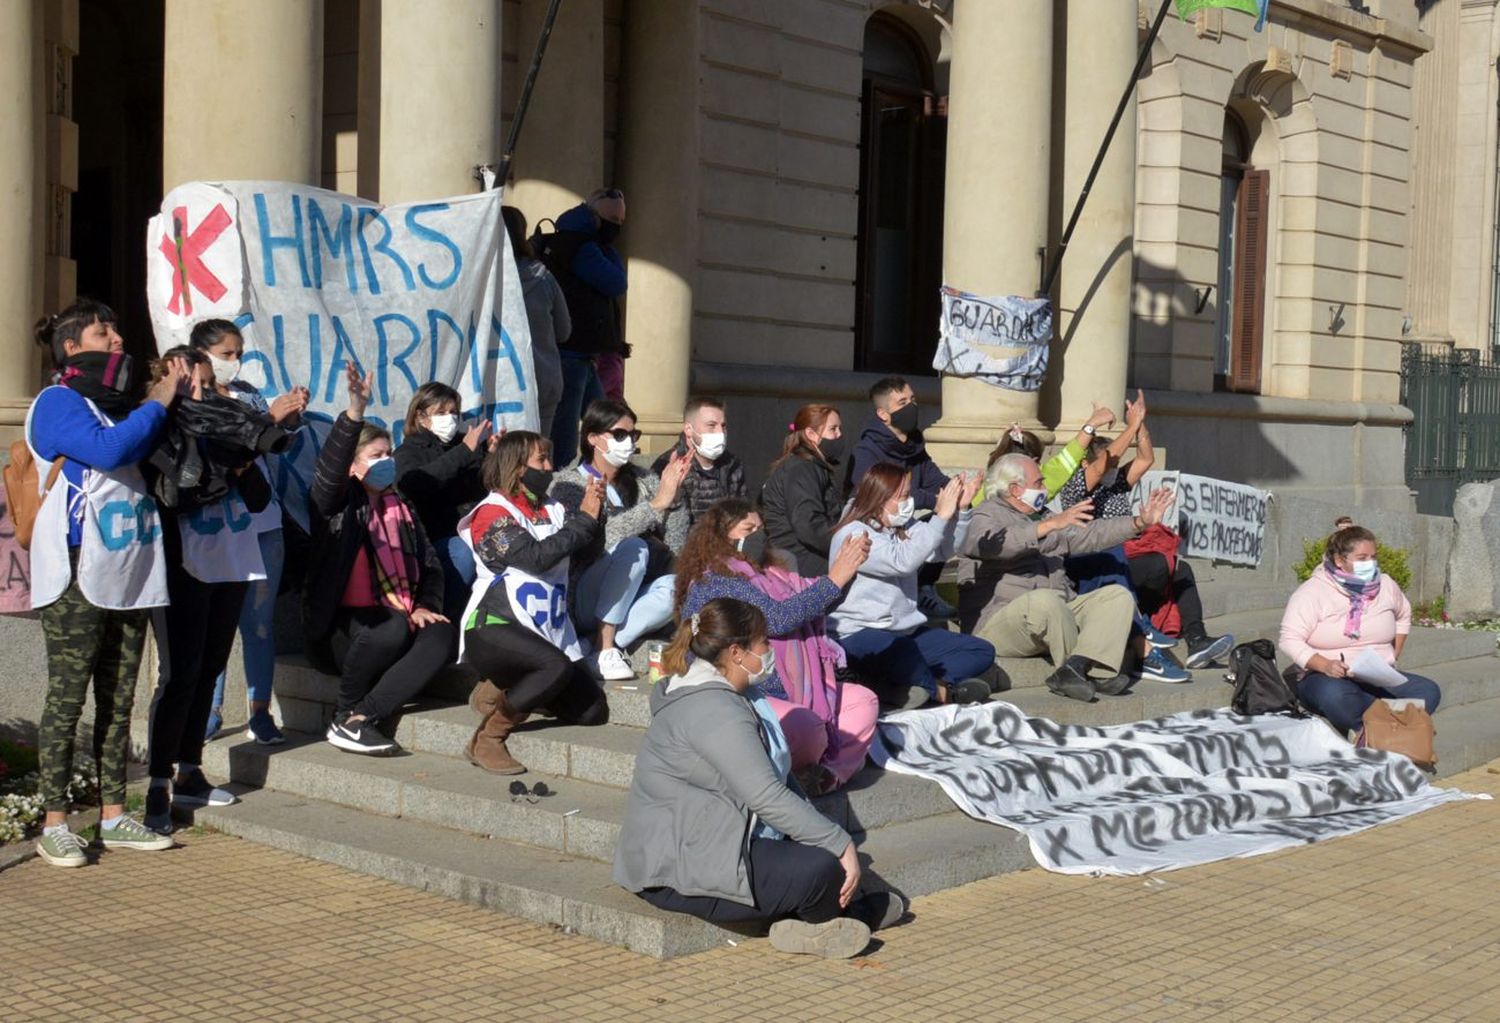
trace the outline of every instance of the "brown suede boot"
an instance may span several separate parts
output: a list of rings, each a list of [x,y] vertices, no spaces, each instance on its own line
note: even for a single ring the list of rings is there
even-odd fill
[[[507,749],[505,741],[513,729],[528,718],[529,714],[518,714],[511,708],[502,691],[496,689],[495,710],[484,719],[464,749],[464,756],[473,764],[490,773],[502,775],[512,775],[526,772],[526,767],[514,758]]]
[[[496,710],[502,691],[487,679],[482,679],[472,688],[468,701],[469,707],[482,719],[486,718]]]

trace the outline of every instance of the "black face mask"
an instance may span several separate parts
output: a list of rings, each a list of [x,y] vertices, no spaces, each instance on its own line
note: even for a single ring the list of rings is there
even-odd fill
[[[752,565],[761,565],[764,556],[766,547],[766,535],[764,530],[759,530],[738,542],[741,555],[744,560]]]
[[[825,438],[820,441],[818,446],[824,460],[832,464],[838,463],[842,457],[845,449],[845,439],[841,436],[837,438]]]
[[[890,426],[909,438],[917,430],[918,422],[918,406],[914,402],[890,413]]]
[[[58,381],[90,399],[106,414],[116,419],[129,413],[135,406],[131,392],[133,372],[132,357],[122,352],[82,351],[66,359]]]
[[[554,477],[553,471],[528,466],[523,473],[520,482],[524,488],[537,498],[544,498],[547,494]]]
[[[596,234],[600,243],[607,245],[612,244],[618,238],[621,228],[620,224],[601,218]]]

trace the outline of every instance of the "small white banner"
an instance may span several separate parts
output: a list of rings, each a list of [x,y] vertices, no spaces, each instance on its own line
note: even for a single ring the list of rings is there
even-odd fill
[[[1040,390],[1047,368],[1054,323],[1050,301],[1045,298],[1023,298],[1015,296],[977,296],[945,285],[942,289],[940,338],[932,365],[937,371],[956,376],[975,377],[993,385],[1019,391]]]
[[[1258,566],[1262,558],[1267,510],[1272,494],[1247,485],[1167,470],[1153,470],[1146,472],[1131,493],[1132,512],[1137,512],[1151,492],[1164,487],[1174,490],[1178,498],[1163,523],[1182,536],[1181,555],[1253,567]]]
[[[1133,875],[1255,855],[1360,831],[1452,801],[1483,797],[1431,786],[1423,772],[1403,756],[1352,747],[1320,719],[1270,715],[1246,718],[1225,710],[1187,712],[1152,721],[1109,727],[1064,726],[1043,718],[1028,718],[1013,704],[996,703],[905,712],[883,717],[870,757],[883,768],[936,781],[965,814],[1025,833],[1037,862],[1048,870],[1070,874]]]
[[[445,382],[459,391],[465,420],[489,420],[495,428],[534,429],[538,426],[529,331],[521,290],[500,213],[501,192],[491,191],[428,202],[384,206],[356,197],[301,185],[254,181],[183,184],[168,194],[148,228],[148,302],[159,351],[186,343],[193,324],[216,316],[239,323],[245,340],[243,377],[270,399],[301,384],[312,391],[303,429],[289,451],[273,463],[274,484],[289,511],[306,526],[306,495],[320,441],[347,402],[342,375],[346,361],[374,373],[374,392],[365,418],[390,429],[397,444],[412,391],[431,380]]]

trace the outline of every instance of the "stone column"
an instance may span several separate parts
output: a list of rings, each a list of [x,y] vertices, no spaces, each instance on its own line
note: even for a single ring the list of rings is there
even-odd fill
[[[1122,423],[1132,316],[1133,242],[1135,191],[1136,103],[1133,92],[1073,235],[1060,271],[1058,332],[1052,358],[1061,362],[1061,398],[1058,435],[1072,435],[1090,415],[1094,399],[1112,408]],[[1066,140],[1063,158],[1063,224],[1070,215],[1138,56],[1137,12],[1132,4],[1068,0],[1066,35]]]
[[[628,258],[629,288],[626,306],[626,336],[634,348],[626,373],[627,398],[640,417],[646,450],[659,450],[680,432],[682,406],[688,394],[692,349],[693,303],[698,243],[699,162],[699,20],[697,0],[654,0],[630,5],[625,23],[619,161],[621,186],[626,192],[629,218],[620,239]],[[752,429],[748,422],[734,423],[731,408],[731,447],[734,429]]]
[[[265,179],[319,185],[322,129],[323,0],[167,0],[165,14],[163,192],[189,180]]]
[[[0,427],[18,427],[35,388],[39,362],[32,329],[39,314],[42,251],[41,216],[38,189],[46,171],[38,136],[41,127],[38,58],[42,44],[40,6],[27,0],[10,0],[0,4],[0,135],[0,236],[6,242],[0,249],[0,341],[4,355],[0,360]],[[6,429],[5,442],[15,438]]]
[[[604,180],[604,65],[602,0],[566,0],[560,7],[524,121],[513,164],[514,185],[507,190],[506,201],[522,209],[531,225],[544,217],[553,217],[577,204],[593,190],[613,184]],[[525,77],[550,0],[522,0],[519,37],[515,42],[518,62],[518,80]],[[627,193],[627,205],[634,198]]]
[[[1050,188],[1049,159],[1052,107],[1053,4],[1044,0],[1000,4],[989,0],[957,0],[954,12],[946,173],[943,259],[945,284],[977,294],[1033,296],[1040,283],[1039,249],[1047,244]],[[1006,425],[1015,420],[1049,438],[1038,420],[1039,394],[996,388],[976,380],[947,376],[942,379],[942,418],[924,433],[932,456],[945,467],[981,467]]]
[[[361,133],[370,114],[378,119],[378,199],[385,204],[468,194],[480,189],[473,172],[476,165],[497,163],[501,146],[501,0],[446,0],[438,5],[418,0],[383,0],[379,5],[379,70],[378,111],[361,111]],[[362,5],[362,16],[375,4]],[[361,192],[367,177],[361,174]]]

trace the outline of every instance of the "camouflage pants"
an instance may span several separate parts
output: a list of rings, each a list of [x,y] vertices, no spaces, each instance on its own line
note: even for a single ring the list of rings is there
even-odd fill
[[[76,730],[92,680],[94,700],[93,752],[98,766],[101,797],[104,804],[121,804],[125,800],[130,718],[149,617],[146,611],[111,611],[93,606],[80,592],[75,580],[57,601],[39,610],[48,654],[49,686],[39,728],[40,793],[47,811],[67,811],[67,792],[73,769]]]

